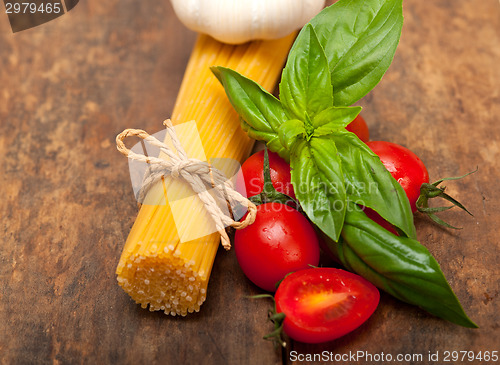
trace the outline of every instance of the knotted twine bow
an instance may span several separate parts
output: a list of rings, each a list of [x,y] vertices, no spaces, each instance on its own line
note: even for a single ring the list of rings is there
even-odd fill
[[[232,183],[219,171],[211,167],[209,163],[188,157],[177,136],[170,119],[163,122],[177,154],[164,143],[142,130],[136,129],[126,129],[115,138],[118,151],[130,159],[150,164],[150,172],[145,178],[138,194],[139,202],[143,199],[150,187],[165,175],[185,180],[198,196],[213,219],[217,230],[220,234],[223,247],[228,251],[231,247],[225,227],[230,226],[236,229],[243,229],[255,221],[257,209],[253,203],[234,190]],[[136,136],[158,148],[170,158],[165,159],[138,154],[126,148],[123,140],[130,136]],[[223,212],[212,194],[206,189],[210,186],[218,200],[227,202],[231,207],[234,202],[247,207],[248,213],[244,220],[240,222],[234,220]]]

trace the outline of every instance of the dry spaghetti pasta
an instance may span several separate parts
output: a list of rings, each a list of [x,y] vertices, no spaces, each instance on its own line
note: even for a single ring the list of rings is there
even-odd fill
[[[199,310],[206,297],[208,281],[220,240],[218,232],[199,238],[190,239],[189,232],[216,232],[209,214],[195,195],[189,204],[174,207],[174,202],[165,202],[167,194],[186,194],[187,184],[166,177],[149,191],[127,240],[116,271],[119,284],[132,298],[144,308],[149,307],[150,311],[161,310],[170,315],[184,315]],[[226,158],[241,161],[249,155],[253,142],[240,127],[239,118],[227,99],[222,87],[210,71],[210,66],[223,66],[231,68],[256,81],[269,91],[274,87],[295,35],[293,34],[282,39],[270,41],[254,41],[241,45],[229,45],[221,43],[205,35],[199,36],[188,64],[172,116],[173,124],[195,120],[206,158]],[[187,134],[179,137],[188,154],[198,153],[190,150],[192,136]],[[176,209],[175,220],[171,210]]]

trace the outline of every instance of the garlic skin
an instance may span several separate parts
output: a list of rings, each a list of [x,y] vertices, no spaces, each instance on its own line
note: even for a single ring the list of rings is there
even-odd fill
[[[326,0],[188,0],[170,0],[177,16],[185,26],[194,31],[207,34],[224,43],[237,44],[257,39],[274,39],[283,37],[302,27],[319,12],[323,9]]]

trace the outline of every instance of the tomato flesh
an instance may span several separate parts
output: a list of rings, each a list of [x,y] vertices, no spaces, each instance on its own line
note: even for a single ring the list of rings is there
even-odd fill
[[[237,230],[235,234],[235,251],[238,262],[246,276],[255,284],[265,290],[272,292],[276,291],[276,284],[291,272],[309,268],[309,265],[318,266],[320,255],[318,239],[312,225],[301,213],[290,207],[279,203],[273,202],[264,204],[258,206],[256,219],[253,224],[241,230]]]
[[[236,190],[241,193],[249,197],[260,194],[262,192],[264,183],[263,166],[264,162],[264,150],[262,150],[249,157],[242,165],[240,178],[236,181]],[[290,167],[288,163],[277,154],[268,150],[271,181],[275,189],[279,192],[287,195],[295,199],[295,195],[291,181]]]
[[[417,212],[416,202],[420,195],[420,188],[423,183],[429,183],[429,174],[424,164],[417,155],[408,149],[400,145],[394,143],[383,141],[370,141],[367,144],[374,153],[378,155],[381,161],[394,178],[398,181],[403,188],[409,200],[413,212]]]
[[[368,319],[374,312],[379,302],[380,296],[378,289],[372,284],[360,276],[343,270],[332,268],[314,268],[295,272],[285,278],[280,285],[275,295],[277,313],[286,313],[283,328],[286,334],[294,340],[307,343],[319,343],[334,340],[356,329]]]

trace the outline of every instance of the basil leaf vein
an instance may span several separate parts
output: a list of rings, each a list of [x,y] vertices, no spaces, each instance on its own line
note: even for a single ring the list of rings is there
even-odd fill
[[[308,24],[302,30],[296,40],[289,54],[287,62],[282,74],[282,79],[279,87],[280,93],[280,99],[290,120],[293,119],[304,120],[306,112],[311,119],[318,113],[327,108],[333,105],[333,90],[329,68],[328,60],[312,26]]]
[[[313,138],[309,141],[300,139],[293,145],[291,155],[291,178],[295,193],[308,217],[323,231],[329,236],[336,240],[340,235],[343,224],[346,207],[346,195],[342,170],[341,162],[337,156],[337,151],[334,143],[325,139]]]
[[[320,43],[323,47],[328,59],[334,93],[334,106],[346,106],[351,105],[368,93],[380,81],[392,62],[399,40],[403,23],[402,0],[341,0],[326,8],[314,18],[310,22],[314,28]]]
[[[392,176],[382,163],[377,155],[370,150],[368,146],[358,139],[355,134],[344,130],[325,137],[333,141],[337,147],[338,155],[342,165],[346,186],[347,198],[356,203],[373,209],[389,222],[399,228],[407,237],[416,238],[416,232],[413,220],[413,216],[408,199],[402,187]]]

